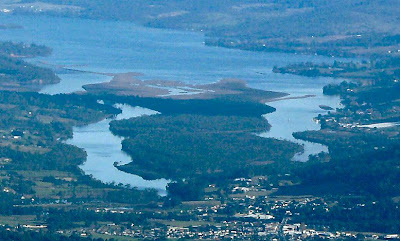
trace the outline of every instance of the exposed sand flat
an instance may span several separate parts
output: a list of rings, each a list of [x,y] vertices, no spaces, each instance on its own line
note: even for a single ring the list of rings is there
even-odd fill
[[[298,96],[288,97],[278,98],[272,99],[266,102],[273,102],[285,100],[298,99],[302,99],[316,97],[316,95],[304,95],[302,96]]]
[[[357,127],[362,128],[387,128],[391,127],[398,126],[400,125],[400,122],[387,122],[385,123],[380,123],[365,125],[357,125]]]
[[[82,86],[86,91],[93,93],[109,93],[117,95],[166,98],[177,99],[203,99],[226,98],[235,98],[242,101],[252,101],[262,103],[284,99],[288,94],[279,92],[255,89],[248,87],[246,81],[239,79],[229,78],[223,79],[215,83],[199,85],[188,84],[180,81],[160,80],[142,80],[138,78],[145,75],[135,72],[119,73],[110,73],[90,71],[77,69],[73,66],[55,65],[43,61],[40,63],[67,71],[108,76],[112,77],[111,82],[106,82],[94,84],[90,84]],[[303,98],[314,97],[311,95],[307,95],[303,97],[287,97],[290,98]]]
[[[18,9],[22,9],[33,12],[38,12],[49,11],[58,12],[69,11],[78,12],[82,10],[83,10],[83,8],[78,6],[69,5],[53,4],[37,1],[25,3],[21,1],[15,1],[9,0],[11,1],[0,1],[0,6],[3,10],[3,12],[7,12],[5,13],[12,12]],[[6,11],[4,11],[5,8]]]
[[[223,79],[216,83],[201,85],[194,85],[185,83],[178,81],[154,80],[148,80],[144,81],[137,78],[142,75],[138,73],[122,73],[120,74],[113,74],[113,78],[110,82],[97,84],[93,84],[82,86],[87,91],[93,93],[110,93],[118,95],[128,95],[144,97],[152,97],[178,99],[202,99],[225,98],[233,98],[238,100],[260,102],[264,103],[270,100],[287,96],[287,94],[278,92],[259,90],[248,87],[244,80],[236,79]]]

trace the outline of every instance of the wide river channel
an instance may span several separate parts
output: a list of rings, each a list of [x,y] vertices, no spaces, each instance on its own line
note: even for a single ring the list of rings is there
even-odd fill
[[[155,29],[143,27],[127,22],[48,17],[17,16],[6,14],[0,14],[0,24],[15,24],[22,25],[24,29],[12,29],[0,30],[0,40],[44,44],[54,49],[53,54],[45,58],[36,58],[30,61],[40,64],[44,62],[52,65],[63,66],[87,71],[109,73],[139,72],[143,74],[143,79],[177,80],[194,84],[212,83],[224,78],[237,78],[245,80],[251,87],[288,93],[292,97],[315,95],[315,98],[289,99],[267,103],[278,110],[265,116],[273,127],[269,132],[261,133],[262,136],[290,140],[304,145],[305,151],[295,156],[295,160],[306,161],[309,154],[315,154],[327,150],[326,146],[294,139],[292,133],[297,131],[316,130],[321,127],[313,121],[314,117],[325,112],[318,105],[327,105],[335,108],[339,106],[339,97],[322,96],[322,87],[329,83],[337,83],[342,80],[327,78],[312,78],[271,73],[273,66],[284,66],[291,63],[312,61],[317,62],[331,62],[338,59],[319,56],[273,53],[253,52],[204,46],[204,37],[201,33]],[[74,137],[67,142],[86,150],[89,158],[81,167],[84,172],[104,182],[112,182],[126,184],[139,188],[155,188],[163,195],[168,180],[145,181],[140,177],[119,171],[113,166],[113,162],[124,163],[131,162],[130,158],[121,151],[121,138],[112,135],[109,129],[109,119],[87,126],[74,128]],[[111,77],[77,72],[75,73],[58,73],[61,79],[61,83],[44,87],[41,92],[49,94],[69,93],[83,90],[82,85],[109,81]],[[150,110],[137,107],[121,106],[123,113],[115,118],[128,118],[155,113]]]

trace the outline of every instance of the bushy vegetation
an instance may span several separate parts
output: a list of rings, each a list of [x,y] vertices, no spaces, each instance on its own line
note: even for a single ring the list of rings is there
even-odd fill
[[[20,85],[23,85],[31,89],[35,85],[39,85],[56,83],[60,81],[59,77],[51,70],[46,68],[36,66],[25,61],[21,58],[41,56],[47,56],[51,54],[52,50],[48,47],[34,44],[30,44],[7,42],[0,42],[0,89],[17,90],[21,88]]]
[[[348,79],[359,84],[368,85],[391,86],[397,82],[400,78],[400,72],[399,67],[400,61],[399,57],[386,58],[360,62],[340,62],[336,61],[332,64],[328,64],[324,63],[320,64],[310,63],[312,62],[292,64],[282,67],[274,67],[273,71],[276,73],[286,73],[306,76],[311,77],[316,77],[321,76]],[[346,93],[350,89],[357,87],[357,84],[346,82],[337,87],[340,92]],[[327,94],[332,92],[335,86],[331,85],[323,89]]]
[[[207,37],[206,44],[257,51],[274,51],[297,52],[313,54],[352,56],[357,55],[388,55],[388,50],[397,51],[400,31],[396,18],[399,14],[399,2],[395,0],[379,1],[363,1],[341,0],[336,1],[318,0],[301,0],[285,1],[269,0],[265,1],[247,0],[238,1],[232,0],[208,1],[189,0],[184,2],[178,0],[156,1],[121,1],[103,0],[99,2],[93,2],[81,0],[72,1],[54,0],[46,0],[45,2],[78,6],[83,8],[80,12],[64,13],[68,15],[99,19],[112,19],[134,21],[148,26],[166,28],[204,30]],[[21,8],[21,12],[31,12],[28,8]]]
[[[49,69],[36,66],[29,63],[23,60],[10,57],[4,55],[0,55],[0,84],[5,85],[9,84],[13,82],[22,84],[26,85],[31,84],[40,84],[38,85],[46,84],[55,83],[59,82],[59,78],[53,71]]]
[[[94,98],[78,95],[60,95],[52,96],[35,93],[24,92],[24,93],[0,91],[0,100],[1,118],[0,125],[4,138],[9,140],[14,136],[25,136],[16,142],[22,142],[27,146],[31,145],[44,147],[56,143],[58,138],[65,139],[72,136],[72,126],[87,123],[95,120],[99,120],[105,117],[120,113],[121,111],[110,106],[98,104]],[[20,131],[20,135],[15,133]]]
[[[18,57],[30,57],[43,56],[47,56],[51,54],[52,53],[52,49],[48,47],[42,45],[30,44],[20,43],[16,43],[8,41],[9,42],[0,42],[0,53],[4,55],[6,55]]]
[[[261,115],[274,112],[275,108],[260,102],[238,100],[234,98],[197,99],[179,100],[174,99],[152,98],[132,96],[120,96],[106,94],[101,94],[101,99],[114,103],[125,103],[134,106],[139,106],[151,109],[163,113],[161,114],[171,115],[188,114],[192,115],[215,116],[232,116],[255,117],[260,117]]]
[[[145,190],[141,191],[127,186],[103,183],[83,174],[79,167],[86,159],[85,151],[77,147],[59,142],[72,136],[72,127],[89,123],[118,114],[120,110],[108,105],[99,104],[96,97],[75,94],[50,96],[36,93],[0,91],[0,139],[0,217],[19,220],[17,224],[24,224],[29,221],[21,219],[24,215],[36,217],[36,224],[46,224],[47,229],[40,232],[32,232],[22,227],[8,231],[0,227],[0,240],[82,240],[78,235],[56,235],[55,232],[63,228],[76,228],[91,224],[98,221],[132,222],[139,223],[143,219],[136,214],[127,215],[107,213],[98,213],[77,208],[70,211],[60,208],[50,209],[49,203],[69,202],[78,207],[84,203],[98,202],[103,203],[116,203],[124,205],[151,204],[159,199],[155,190]],[[89,237],[83,240],[92,240]]]
[[[30,231],[24,230],[9,230],[5,227],[0,227],[0,240],[3,241],[58,241],[103,241],[103,239],[96,239],[86,238],[80,237],[76,235],[70,236],[66,236],[58,234],[52,234],[41,232]]]
[[[295,137],[317,142],[321,142],[329,146],[330,154],[330,162],[310,162],[299,174],[304,181],[309,184],[316,183],[327,183],[336,182],[337,184],[344,183],[351,187],[352,192],[373,195],[377,197],[383,197],[396,196],[400,194],[400,172],[396,167],[400,164],[399,139],[386,136],[377,132],[373,133],[351,133],[343,131],[339,131],[334,134],[319,131],[321,132],[312,132],[296,133]],[[322,170],[317,172],[311,170]]]
[[[268,123],[262,118],[249,117],[221,116],[181,115],[169,116],[152,116],[122,121],[115,121],[111,123],[111,129],[114,133],[128,137],[123,142],[123,150],[132,156],[133,162],[120,168],[125,171],[138,173],[147,178],[159,178],[163,177],[174,179],[201,177],[201,180],[208,181],[224,180],[237,177],[253,175],[262,172],[269,163],[288,161],[301,148],[297,145],[286,141],[258,137],[254,134],[266,131],[269,127]]]
[[[305,140],[324,144],[329,147],[329,154],[321,154],[311,157],[309,162],[293,170],[294,175],[301,180],[301,184],[288,187],[280,188],[277,194],[306,195],[323,196],[330,200],[334,207],[329,212],[316,208],[312,211],[308,209],[299,210],[299,215],[296,220],[328,225],[334,229],[351,229],[361,231],[388,232],[398,232],[400,226],[399,219],[400,211],[397,198],[400,194],[400,151],[399,127],[389,125],[385,128],[373,127],[365,124],[381,124],[387,122],[396,122],[400,120],[399,110],[400,86],[398,82],[399,78],[399,58],[385,58],[370,61],[327,64],[317,64],[309,63],[297,64],[281,68],[275,68],[275,72],[288,73],[309,76],[329,76],[349,79],[338,85],[329,85],[324,87],[324,94],[331,94],[341,95],[343,107],[335,111],[316,117],[320,122],[323,130],[294,133],[294,137]]]
[[[126,120],[114,121],[110,122],[110,130],[115,134],[128,137],[136,137],[137,135],[157,132],[166,133],[170,132],[173,133],[192,133],[201,135],[204,134],[235,134],[260,133],[269,130],[270,126],[266,120],[259,117],[222,116],[183,115],[159,115],[157,116],[147,116],[139,118],[134,118]]]
[[[336,196],[327,198],[323,200],[335,203],[328,212],[320,205],[307,206],[294,210],[300,215],[293,217],[293,222],[306,222],[310,225],[314,225],[318,227],[325,225],[329,226],[331,230],[356,230],[360,232],[397,233],[400,226],[400,210],[397,204],[392,202],[391,200],[380,200],[361,197],[345,197]]]

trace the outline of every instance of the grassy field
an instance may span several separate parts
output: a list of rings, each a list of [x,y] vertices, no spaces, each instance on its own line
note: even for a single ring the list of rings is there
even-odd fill
[[[43,224],[37,221],[36,220],[36,216],[32,215],[14,215],[12,216],[0,216],[0,224],[4,225],[8,225],[13,227],[19,225],[36,225]],[[1,236],[0,238],[1,240]]]
[[[198,226],[204,226],[209,225],[216,226],[220,225],[218,223],[202,221],[183,221],[165,220],[152,220],[152,221],[174,227],[181,227]]]
[[[120,236],[108,235],[95,233],[91,233],[93,239],[94,238],[101,238],[105,240],[107,239],[111,239],[111,238],[115,240],[116,241],[135,241],[139,240],[139,239],[128,237]]]

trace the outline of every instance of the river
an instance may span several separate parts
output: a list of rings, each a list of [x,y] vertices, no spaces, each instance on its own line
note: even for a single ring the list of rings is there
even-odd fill
[[[114,167],[114,161],[121,165],[131,162],[131,158],[121,150],[122,144],[121,146],[122,137],[114,136],[109,130],[109,124],[112,119],[107,119],[82,127],[74,127],[73,134],[73,138],[67,141],[67,143],[83,148],[87,154],[87,161],[79,167],[94,178],[107,183],[120,183],[134,187],[145,188],[155,188],[161,195],[165,195],[165,188],[168,182],[168,180],[163,179],[148,181],[136,175],[129,174],[121,171]],[[119,105],[115,107],[122,109],[122,113],[116,116],[115,119],[119,120],[143,116],[144,115],[151,115],[158,114],[158,112],[144,108],[138,107],[132,107],[128,105]]]
[[[296,131],[315,130],[321,128],[312,120],[315,116],[326,112],[318,107],[322,104],[334,107],[339,106],[339,98],[322,96],[322,87],[329,83],[337,83],[342,80],[327,78],[312,78],[272,73],[272,68],[298,62],[331,62],[338,59],[319,56],[274,53],[254,52],[204,46],[204,37],[201,33],[155,29],[142,27],[129,22],[50,17],[37,17],[0,14],[0,24],[15,24],[22,25],[24,29],[6,29],[0,31],[0,40],[42,44],[52,47],[54,51],[50,57],[31,59],[38,64],[48,64],[95,72],[110,73],[136,72],[143,74],[143,79],[177,80],[193,84],[212,83],[224,78],[237,78],[246,80],[250,87],[288,93],[293,97],[307,95],[316,95],[312,98],[283,100],[267,104],[277,108],[276,112],[265,116],[273,127],[261,136],[292,140],[305,146],[305,152],[296,155],[295,160],[304,161],[311,154],[327,151],[326,147],[318,144],[300,141],[293,138],[292,133]],[[81,168],[87,173],[105,182],[119,182],[141,188],[153,187],[159,190],[165,190],[166,180],[145,181],[139,177],[121,172],[111,165],[116,161],[131,161],[120,149],[121,139],[114,137],[108,129],[108,119],[104,121],[84,127],[74,128],[74,138],[68,142],[85,149],[88,153],[88,159]],[[40,91],[47,94],[70,93],[76,91],[83,91],[82,85],[109,81],[111,77],[80,72],[70,73],[60,72],[61,83],[47,86]],[[136,113],[123,107],[124,114],[132,118]]]

